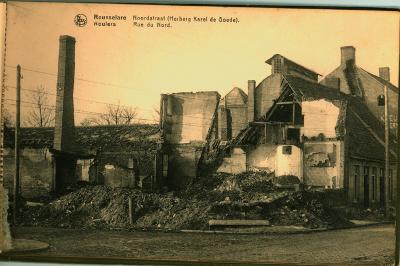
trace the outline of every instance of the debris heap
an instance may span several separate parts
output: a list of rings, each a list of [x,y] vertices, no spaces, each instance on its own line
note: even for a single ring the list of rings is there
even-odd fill
[[[41,206],[26,206],[23,211],[21,225],[75,228],[132,229],[158,230],[207,229],[209,219],[261,219],[268,220],[273,225],[296,225],[310,228],[335,227],[349,225],[348,221],[341,216],[325,203],[323,192],[297,191],[290,189],[284,189],[274,184],[273,174],[267,172],[248,172],[241,174],[234,175],[220,173],[201,178],[195,181],[184,191],[163,193],[146,193],[137,189],[119,188],[112,188],[104,186],[86,186]],[[132,210],[133,224],[129,221],[129,199],[132,199]]]

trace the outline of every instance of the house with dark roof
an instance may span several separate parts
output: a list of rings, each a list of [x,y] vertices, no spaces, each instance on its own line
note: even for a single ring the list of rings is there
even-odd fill
[[[395,203],[394,194],[397,157],[393,148],[397,146],[396,132],[392,131],[389,138],[390,144],[390,170],[386,174],[384,170],[384,125],[382,115],[383,107],[377,104],[383,92],[383,86],[387,86],[389,93],[389,113],[393,114],[392,121],[396,120],[398,89],[389,82],[389,74],[386,68],[380,70],[380,78],[355,65],[355,50],[351,47],[341,47],[341,55],[342,61],[341,66],[319,82],[319,74],[277,53],[265,62],[271,65],[271,74],[258,84],[253,80],[249,80],[247,96],[240,88],[234,88],[218,104],[218,113],[208,118],[213,119],[209,129],[211,136],[204,142],[201,158],[196,165],[196,169],[204,169],[202,164],[215,157],[216,151],[224,150],[227,154],[218,162],[215,168],[217,172],[239,173],[246,171],[263,169],[273,172],[276,177],[292,176],[297,178],[298,182],[308,188],[331,189],[341,192],[349,205],[368,207],[383,206],[387,197],[391,203]]]
[[[389,67],[379,67],[379,76],[371,73],[356,64],[356,49],[352,46],[341,47],[340,65],[321,80],[321,84],[337,89],[346,94],[354,95],[361,99],[364,103],[375,116],[383,122],[384,122],[384,107],[379,102],[383,99],[384,93],[384,87],[386,87],[388,91],[389,121],[390,128],[395,135],[397,130],[398,97],[399,89],[390,82],[390,71]]]
[[[160,135],[158,125],[138,124],[130,125],[114,125],[79,127],[75,127],[76,161],[74,172],[74,181],[84,181],[94,184],[103,184],[115,187],[134,187],[145,182],[151,182],[154,175],[154,160]],[[22,196],[29,198],[44,196],[55,192],[56,181],[54,173],[54,127],[49,128],[21,128],[20,135],[20,141],[21,156],[20,160],[21,184]],[[14,155],[14,128],[4,127],[4,183],[7,188],[12,188],[13,177],[15,172]]]

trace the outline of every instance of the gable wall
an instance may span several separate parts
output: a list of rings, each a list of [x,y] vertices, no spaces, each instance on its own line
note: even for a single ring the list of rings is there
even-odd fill
[[[365,102],[368,107],[372,112],[380,121],[384,122],[384,106],[378,106],[378,102],[377,99],[379,95],[384,95],[384,86],[374,78],[372,77],[362,69],[359,69],[358,73],[364,90],[364,96]],[[394,131],[394,133],[397,129],[397,120],[398,100],[398,96],[396,92],[388,88],[389,112],[390,129]]]

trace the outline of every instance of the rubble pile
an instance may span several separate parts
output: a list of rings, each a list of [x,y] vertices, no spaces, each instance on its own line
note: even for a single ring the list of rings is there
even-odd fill
[[[22,215],[21,225],[91,228],[112,228],[158,230],[207,229],[209,219],[264,219],[270,221],[272,225],[298,225],[313,228],[343,226],[348,222],[325,204],[320,193],[282,189],[274,184],[273,174],[266,172],[248,172],[238,175],[219,173],[201,178],[193,182],[186,191],[162,193],[146,193],[137,189],[119,188],[112,188],[105,186],[86,186],[70,193],[42,206],[25,206]],[[133,223],[131,224],[129,218],[129,199],[132,199],[132,211]]]
[[[176,230],[195,227],[206,224],[207,220],[207,209],[209,206],[203,202],[189,201],[180,199],[176,197],[171,193],[164,194],[146,193],[136,189],[118,188],[112,188],[105,186],[87,186],[61,197],[58,199],[42,206],[25,206],[22,214],[21,225],[36,226],[51,226],[67,228],[103,228],[146,229],[155,229]],[[132,207],[133,225],[130,224],[128,212],[129,210],[129,198],[132,198]]]
[[[291,193],[273,202],[269,208],[270,210],[268,214],[270,220],[273,224],[280,225],[295,225],[304,226],[309,228],[332,227],[344,227],[352,225],[352,223],[341,215],[337,211],[323,203],[324,194],[320,192],[310,191],[301,191],[297,192]]]

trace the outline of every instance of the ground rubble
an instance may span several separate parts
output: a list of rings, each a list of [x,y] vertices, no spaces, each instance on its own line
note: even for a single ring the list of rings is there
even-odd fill
[[[323,199],[323,193],[310,191],[295,191],[291,189],[283,189],[274,182],[273,174],[265,171],[259,171],[233,175],[220,173],[197,179],[185,191],[162,193],[146,193],[137,189],[119,188],[112,188],[105,186],[86,186],[42,205],[25,205],[21,213],[20,225],[29,226],[42,226],[71,228],[134,229],[176,231],[185,229],[204,230],[208,228],[208,220],[213,219],[254,219],[267,220],[273,225],[292,225],[303,226],[307,228],[323,228],[348,226],[352,223],[327,205]],[[129,197],[133,202],[132,210],[133,224],[129,221],[128,208]]]

